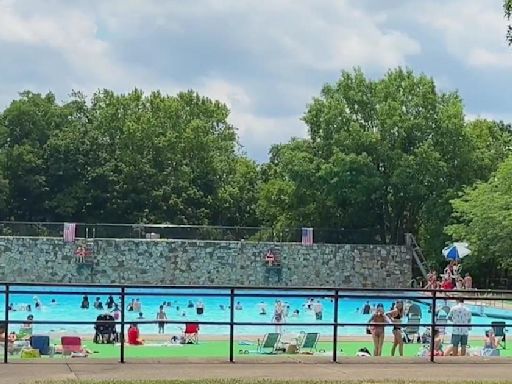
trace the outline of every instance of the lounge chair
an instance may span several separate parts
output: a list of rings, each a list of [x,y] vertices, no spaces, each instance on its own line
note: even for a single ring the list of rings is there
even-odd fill
[[[199,340],[199,332],[200,328],[199,324],[195,323],[189,323],[185,324],[184,334],[183,335],[185,340],[185,344],[198,344]]]
[[[301,353],[312,353],[316,351],[317,349],[317,344],[321,335],[318,333],[306,333],[300,345],[298,345],[298,352]]]
[[[81,338],[76,336],[62,336],[61,338],[62,350],[62,354],[64,355],[68,355],[68,356],[74,353],[83,353],[84,351],[82,347],[81,340]]]
[[[420,306],[418,304],[414,303],[412,304],[411,304],[408,310],[408,316],[409,318],[414,315],[419,317],[421,320],[422,315],[422,311]]]
[[[492,329],[494,330],[495,336],[499,338],[501,337],[501,343],[503,347],[504,351],[506,348],[506,331],[505,327],[506,323],[501,321],[494,321],[496,322],[491,322]]]
[[[260,353],[271,354],[275,353],[276,350],[281,337],[281,333],[267,333],[261,342],[258,338],[257,352]]]
[[[415,338],[419,335],[419,331],[420,317],[417,315],[410,315],[409,318],[408,323],[405,325],[404,330],[405,336],[405,340],[408,344],[410,342],[414,342]]]
[[[30,338],[30,344],[31,348],[39,350],[40,355],[50,355],[50,340],[49,336],[39,335],[35,335]]]

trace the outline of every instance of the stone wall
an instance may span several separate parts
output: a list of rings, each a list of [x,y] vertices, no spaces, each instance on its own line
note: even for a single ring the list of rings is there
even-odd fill
[[[0,237],[0,280],[23,282],[55,282],[120,283],[202,285],[242,285],[261,286],[265,285],[296,286],[390,287],[407,287],[411,279],[411,254],[405,246],[316,244],[312,246],[290,243],[228,242],[129,239],[97,239],[93,241],[94,265],[78,264],[74,255],[77,244],[64,244],[61,238],[40,238]],[[281,268],[267,268],[263,257],[272,248],[281,260]]]

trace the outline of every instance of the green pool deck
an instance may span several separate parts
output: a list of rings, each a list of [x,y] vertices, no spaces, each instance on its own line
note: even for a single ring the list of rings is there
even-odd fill
[[[125,360],[148,359],[178,359],[182,358],[229,360],[229,341],[200,341],[199,344],[171,345],[160,345],[154,341],[142,346],[125,346]],[[87,359],[120,359],[120,345],[106,344],[95,344],[89,341],[84,341],[85,347],[92,352]],[[348,357],[354,357],[360,348],[366,348],[372,353],[374,344],[370,341],[338,342],[338,354],[339,358]],[[234,356],[235,360],[245,359],[259,355],[256,351],[256,345],[241,345],[235,341],[234,348]],[[314,356],[328,360],[332,359],[332,342],[319,342]],[[404,357],[416,357],[419,351],[423,348],[421,344],[420,343],[404,344]],[[383,356],[391,356],[392,342],[385,342],[383,350]],[[512,344],[509,349],[501,350],[501,357],[512,357]],[[261,356],[271,359],[281,355],[292,356],[294,354],[277,353],[277,354]],[[482,347],[483,342],[477,341],[470,346],[478,349]],[[8,356],[10,360],[20,360],[19,355]],[[56,355],[54,359],[63,359],[61,355]],[[47,356],[42,359],[49,359]],[[244,351],[249,351],[248,355]]]

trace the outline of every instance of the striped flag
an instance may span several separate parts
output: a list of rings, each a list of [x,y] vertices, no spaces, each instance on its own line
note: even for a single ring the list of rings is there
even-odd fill
[[[312,245],[313,243],[313,228],[302,228],[302,245]]]
[[[64,227],[63,236],[64,242],[69,243],[71,243],[75,242],[76,224],[74,223],[64,223]]]

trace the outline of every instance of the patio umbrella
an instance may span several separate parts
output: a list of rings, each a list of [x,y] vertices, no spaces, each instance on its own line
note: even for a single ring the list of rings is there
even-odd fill
[[[458,242],[454,243],[449,246],[445,247],[442,252],[446,259],[451,260],[458,260],[463,258],[471,253],[471,251],[468,247],[468,243]]]

